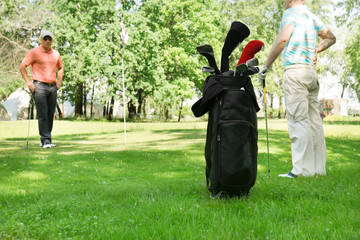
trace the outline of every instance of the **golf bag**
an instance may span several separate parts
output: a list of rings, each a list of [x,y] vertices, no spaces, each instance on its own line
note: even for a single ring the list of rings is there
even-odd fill
[[[257,143],[258,139],[257,120],[256,112],[260,110],[256,100],[256,97],[250,77],[215,75],[211,75],[205,80],[203,91],[203,97],[192,106],[192,110],[195,116],[199,117],[209,112],[205,150],[207,186],[213,197],[219,196],[219,194],[224,194],[229,197],[247,195],[250,189],[255,183],[257,172],[257,156],[258,148]]]

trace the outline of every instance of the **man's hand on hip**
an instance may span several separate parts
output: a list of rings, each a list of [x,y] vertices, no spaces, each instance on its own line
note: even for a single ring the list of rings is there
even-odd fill
[[[35,86],[33,82],[29,81],[30,82],[26,82],[27,86],[30,90],[32,92],[36,91],[35,90]]]

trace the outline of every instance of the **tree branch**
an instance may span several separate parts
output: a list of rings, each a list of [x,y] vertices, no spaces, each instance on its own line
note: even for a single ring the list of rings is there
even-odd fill
[[[25,52],[29,51],[29,49],[25,48],[16,42],[15,42],[4,36],[0,33],[0,37],[6,40],[17,47],[18,47],[22,50],[27,51]]]
[[[1,74],[9,74],[7,73],[14,74],[21,74],[19,72],[13,71],[4,71],[6,72],[0,71]]]

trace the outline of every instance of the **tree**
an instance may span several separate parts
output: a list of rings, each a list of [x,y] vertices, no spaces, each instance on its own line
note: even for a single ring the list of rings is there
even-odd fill
[[[75,103],[75,113],[81,115],[86,113],[87,95],[89,90],[93,88],[97,81],[101,81],[101,86],[106,86],[106,97],[103,95],[98,97],[108,107],[106,112],[108,119],[112,119],[112,111],[117,89],[119,91],[119,80],[121,72],[120,56],[121,42],[121,13],[116,0],[83,0],[79,1],[65,0],[55,0],[52,5],[56,15],[53,25],[57,30],[59,47],[63,56],[63,61],[66,68],[64,77],[65,81],[64,88],[68,98]]]
[[[129,117],[132,118],[140,114],[144,100],[148,96],[152,96],[154,91],[157,87],[162,86],[162,82],[164,81],[164,74],[160,59],[160,53],[159,35],[157,31],[151,28],[150,21],[142,12],[137,12],[130,14],[125,14],[124,19],[130,23],[128,29],[130,38],[129,39],[129,45],[124,50],[124,55],[126,83],[125,83],[127,90],[127,95],[129,99],[128,104]]]
[[[360,0],[344,0],[339,2],[336,6],[337,9],[343,12],[341,15],[336,18],[339,27],[347,27],[348,33],[347,32],[346,46],[345,51],[348,57],[347,66],[347,70],[344,78],[347,79],[354,77],[354,81],[349,83],[349,87],[355,91],[358,100],[360,101],[360,23],[359,25],[360,17]]]
[[[146,96],[153,95],[155,100],[167,113],[175,103],[180,105],[183,100],[193,95],[193,86],[201,88],[205,77],[201,74],[200,67],[200,63],[195,51],[195,47],[205,41],[216,42],[216,45],[221,45],[213,39],[220,35],[220,31],[216,27],[219,22],[218,13],[212,9],[208,1],[198,1],[192,0],[180,1],[150,0],[142,2],[138,10],[134,13],[128,19],[131,24],[129,31],[131,38],[125,54],[127,62],[127,89],[131,94],[131,99],[129,102],[129,112],[135,114],[135,106],[137,106],[137,114],[139,114],[142,103]],[[165,118],[169,119],[168,114]]]
[[[53,16],[49,10],[49,1],[45,0],[5,0],[0,2],[0,100],[5,99],[16,89],[24,86],[24,82],[18,70],[18,67],[25,56],[28,50],[38,45],[39,34],[42,26]]]

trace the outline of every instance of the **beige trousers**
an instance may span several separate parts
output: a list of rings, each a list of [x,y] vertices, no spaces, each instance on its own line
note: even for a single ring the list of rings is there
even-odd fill
[[[300,176],[312,176],[315,174],[325,175],[326,171],[325,167],[326,163],[326,145],[321,116],[320,115],[320,105],[318,100],[319,86],[317,74],[314,68],[310,65],[298,64],[286,67],[284,75],[284,93],[288,124],[289,134],[291,142],[292,160],[293,169],[290,171],[294,174]]]

